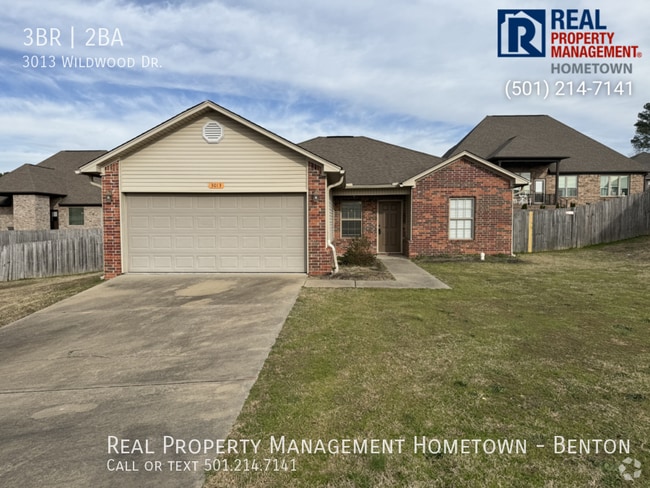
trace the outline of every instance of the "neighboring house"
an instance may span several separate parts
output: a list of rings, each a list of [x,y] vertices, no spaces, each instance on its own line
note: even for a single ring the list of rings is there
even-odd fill
[[[649,170],[638,162],[613,150],[547,115],[525,115],[521,116],[487,116],[462,140],[445,154],[446,158],[467,150],[503,168],[516,173],[531,181],[531,185],[522,189],[516,200],[518,204],[547,205],[563,205],[594,203],[603,199],[628,195],[643,192],[645,173]]]
[[[647,172],[645,179],[645,189],[650,190],[650,152],[643,152],[635,155],[632,159],[640,163],[644,167]]]
[[[478,156],[464,152],[442,159],[366,138],[319,138],[297,145],[208,100],[189,109],[82,166],[81,172],[102,178],[105,278],[129,272],[296,272],[320,275],[332,272],[334,245],[341,254],[352,237],[367,235],[377,252],[393,252],[408,255],[451,253],[511,253],[513,190],[529,181]]]
[[[106,151],[62,151],[36,165],[26,164],[9,173],[4,174],[0,180],[0,230],[33,230],[67,228],[97,228],[102,226],[101,197],[101,185],[99,178],[74,173],[80,166],[101,155]]]

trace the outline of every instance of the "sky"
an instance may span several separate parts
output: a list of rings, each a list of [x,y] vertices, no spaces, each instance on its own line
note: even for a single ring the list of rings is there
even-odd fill
[[[518,114],[547,114],[628,156],[634,154],[630,143],[638,113],[650,99],[650,57],[642,57],[650,48],[650,4],[645,0],[457,0],[411,0],[399,3],[383,0],[176,0],[164,1],[106,0],[95,2],[60,0],[56,2],[0,0],[0,174],[26,163],[35,164],[61,150],[112,149],[194,105],[208,99],[295,143],[325,135],[361,135],[441,156],[487,115]],[[565,32],[614,32],[614,44],[639,46],[640,57],[629,59],[565,59],[498,56],[499,9],[545,9],[549,19],[551,9],[572,9],[577,19],[565,25]],[[631,63],[632,74],[576,74],[552,73],[553,63]],[[522,87],[544,87],[542,95],[515,96],[518,81]],[[90,65],[95,61],[118,64],[113,67]],[[574,93],[583,81],[590,92]],[[550,29],[547,25],[545,43],[550,51]],[[623,83],[624,94],[613,93],[618,83]]]

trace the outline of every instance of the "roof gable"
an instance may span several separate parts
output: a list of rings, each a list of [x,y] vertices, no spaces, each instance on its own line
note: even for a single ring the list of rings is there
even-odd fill
[[[99,173],[104,166],[131,154],[184,127],[188,124],[211,113],[216,112],[241,124],[286,147],[317,163],[322,164],[326,172],[340,172],[341,168],[327,160],[314,154],[295,144],[228,110],[209,100],[201,103],[175,116],[104,154],[81,168],[82,173]]]
[[[446,153],[446,158],[464,151],[470,152],[490,161],[562,161],[560,168],[561,173],[576,172],[580,173],[591,172],[597,173],[608,172],[641,172],[642,169],[638,163],[547,115],[514,115],[510,116],[487,116],[455,146]]]
[[[418,174],[403,182],[403,186],[415,186],[417,181],[456,162],[461,159],[469,159],[476,163],[485,167],[489,170],[501,177],[510,180],[514,186],[522,186],[530,183],[527,179],[509,171],[473,154],[466,151],[464,151],[448,158],[437,165],[423,172]]]

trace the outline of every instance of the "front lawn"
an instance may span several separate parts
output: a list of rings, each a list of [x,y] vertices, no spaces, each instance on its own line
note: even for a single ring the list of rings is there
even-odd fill
[[[101,282],[100,273],[88,273],[84,274],[20,280],[5,282],[0,282],[0,327],[1,327],[76,294]]]
[[[525,255],[516,260],[422,262],[421,266],[451,286],[452,290],[304,289],[245,404],[231,438],[261,440],[261,452],[229,456],[228,471],[217,472],[206,482],[208,487],[243,486],[359,487],[394,486],[450,487],[479,486],[643,486],[650,482],[650,237],[581,250]],[[317,454],[270,453],[270,437],[301,440],[342,448],[343,439],[402,441],[402,452],[374,454]],[[634,482],[625,481],[618,468],[627,457],[641,461],[643,471]],[[525,453],[489,454],[499,442],[525,443]],[[263,459],[279,459],[278,468],[295,466],[295,471],[264,471],[276,467]],[[424,436],[430,449],[414,450]],[[590,452],[578,449],[580,440],[590,445]],[[634,472],[633,462],[625,467],[627,475]],[[617,453],[606,454],[615,445]],[[629,454],[620,451],[628,444]]]

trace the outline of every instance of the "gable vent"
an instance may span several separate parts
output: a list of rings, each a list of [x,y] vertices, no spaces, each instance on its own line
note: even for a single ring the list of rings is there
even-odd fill
[[[222,139],[223,135],[223,130],[219,123],[215,121],[211,121],[206,124],[203,128],[203,138],[209,143],[218,143]]]

